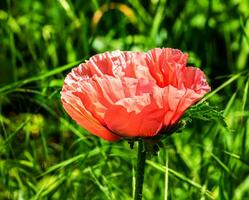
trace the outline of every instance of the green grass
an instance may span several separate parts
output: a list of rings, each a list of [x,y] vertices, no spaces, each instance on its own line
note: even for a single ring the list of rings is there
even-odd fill
[[[211,105],[224,110],[223,115],[228,126],[226,129],[214,115],[213,120],[195,119],[182,130],[163,141],[164,147],[160,151],[158,156],[148,158],[145,172],[144,199],[166,199],[171,200],[199,199],[240,200],[249,198],[249,101],[248,96],[249,76],[249,4],[247,0],[228,1],[214,0],[195,1],[191,0],[182,1],[162,0],[144,1],[132,0],[115,3],[108,0],[79,1],[69,0],[47,1],[35,0],[2,0],[0,4],[0,148],[0,199],[83,199],[90,200],[115,199],[128,200],[133,198],[137,144],[132,151],[127,142],[108,143],[88,133],[74,123],[64,111],[60,102],[60,92],[65,76],[74,66],[96,53],[117,49],[126,50],[147,50],[154,47],[169,47],[178,48],[189,53],[189,64],[203,69],[208,76],[213,91],[204,98]],[[99,20],[93,16],[101,15]]]

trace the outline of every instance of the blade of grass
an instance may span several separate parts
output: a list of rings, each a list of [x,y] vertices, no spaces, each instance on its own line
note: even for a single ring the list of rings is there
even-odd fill
[[[231,157],[232,158],[234,158],[249,166],[249,161],[248,161],[244,159],[239,155],[225,150],[221,150],[216,147],[211,147],[213,148],[223,152],[225,154]],[[202,145],[198,144],[197,144],[192,145],[200,148],[201,148],[209,153],[210,153],[210,150],[205,149]]]
[[[235,100],[235,98],[237,94],[237,92],[235,92],[232,96],[227,104],[225,109],[224,112],[224,116],[227,116],[229,113]]]
[[[249,185],[249,176],[247,175],[244,180],[240,183],[234,192],[234,198],[232,199],[237,200],[242,200],[242,199],[244,200],[246,196],[247,197],[248,197]]]
[[[208,99],[221,90],[236,80],[242,76],[243,74],[248,73],[248,71],[244,71],[244,72],[239,73],[233,76],[229,79],[226,81],[221,85],[210,93],[205,96],[198,104],[199,104]]]
[[[246,40],[248,45],[249,45],[249,35],[248,37],[247,32],[245,26],[243,22],[242,15],[240,18],[240,25],[242,30],[243,36],[244,36]]]
[[[229,175],[235,179],[237,179],[236,177],[232,172],[227,166],[226,164],[222,162],[218,156],[217,156],[212,152],[204,147],[202,146],[204,145],[198,144],[194,144],[193,146],[203,149],[205,151],[210,154],[213,159],[220,165],[223,170],[224,168],[224,172],[225,170]]]
[[[212,193],[212,192],[208,191],[210,190],[205,189],[205,187],[195,182],[181,174],[177,172],[172,169],[168,168],[168,170],[169,174],[170,174],[182,181],[187,183],[192,186],[200,190],[200,192],[204,192],[206,196],[210,198],[211,199],[215,199],[215,198]],[[158,164],[152,161],[148,160],[147,159],[146,163],[158,170],[164,173],[165,173],[166,167]]]
[[[232,176],[230,177],[233,177],[236,181],[237,178],[231,171],[227,166],[227,165],[220,160],[221,159],[216,156],[216,155],[209,151],[206,152],[209,152],[211,156],[221,167],[222,168],[230,175]]]
[[[249,166],[249,161],[246,160],[241,157],[241,156],[231,152],[225,151],[223,151],[223,153],[231,157],[232,158],[234,158],[240,161],[248,166]]]
[[[136,181],[135,170],[135,164],[131,165],[133,166],[132,169],[132,199],[134,199],[135,193],[135,185]]]
[[[138,16],[138,21],[140,17],[141,19],[138,24],[137,22],[138,29],[142,32],[145,30],[146,26],[146,24],[147,24],[151,23],[152,19],[148,12],[145,10],[141,2],[137,0],[133,1],[135,0],[128,0],[128,1],[135,9],[139,17]]]
[[[35,102],[42,107],[47,111],[54,117],[56,118],[64,125],[70,130],[77,136],[82,139],[82,141],[89,145],[91,144],[82,133],[75,128],[72,124],[65,119],[56,114],[56,112],[52,109],[44,102],[40,101],[42,100],[34,99],[34,103]]]
[[[245,86],[243,94],[242,105],[242,111],[244,111],[248,96],[248,91],[249,83],[249,79],[248,79]]]
[[[50,193],[51,193],[57,189],[57,188],[61,186],[61,184],[65,181],[65,177],[56,176],[55,179],[50,180],[52,181],[47,181],[46,184],[43,184],[39,191],[36,193],[35,197],[32,198],[32,200],[34,200],[43,199],[40,197],[44,197]]]
[[[249,79],[248,79],[245,86],[243,94],[242,105],[242,112],[244,112],[247,100],[248,95]],[[241,130],[243,131],[242,134],[243,134],[242,137],[242,147],[241,149],[242,157],[244,157],[246,150],[247,133],[247,132],[246,128],[244,128],[244,132],[242,128]],[[241,120],[241,124],[243,127],[243,123],[244,119],[242,116]]]
[[[152,26],[150,33],[150,38],[152,39],[151,42],[151,46],[155,46],[156,44],[156,39],[158,32],[160,26],[163,19],[163,17],[165,13],[165,8],[166,0],[162,0],[158,2],[158,5],[156,13],[155,11],[156,14],[153,21]]]
[[[5,148],[6,145],[10,142],[11,142],[11,141],[18,132],[32,119],[29,117],[27,119],[16,128],[16,130],[7,137],[4,142],[4,145],[0,147],[0,151],[4,148]]]
[[[168,177],[169,173],[168,166],[168,152],[166,149],[166,155],[165,170],[165,188],[164,192],[165,190],[164,196],[164,200],[167,200],[168,198]]]
[[[107,199],[112,200],[111,196],[112,196],[110,191],[109,191],[108,187],[105,186],[101,184],[101,183],[94,173],[90,167],[89,166],[90,174],[93,178],[94,180],[94,182],[100,189],[105,195],[107,198]]]
[[[84,154],[81,154],[66,160],[57,164],[52,166],[53,167],[47,168],[49,169],[37,177],[41,177],[46,175],[57,170],[64,168],[73,163],[82,159],[85,159],[91,157],[100,153],[100,149],[98,148],[97,148],[93,150]]]
[[[76,61],[72,63],[67,64],[56,68],[47,72],[42,74],[35,77],[31,77],[23,80],[18,81],[0,88],[0,93],[1,95],[12,92],[14,90],[17,88],[29,83],[44,79],[48,77],[53,76],[60,73],[77,65],[83,61],[85,59],[81,59],[81,60]]]

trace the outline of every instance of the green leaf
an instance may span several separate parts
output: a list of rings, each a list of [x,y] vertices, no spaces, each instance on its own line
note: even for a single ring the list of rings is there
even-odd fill
[[[207,102],[202,102],[202,103],[194,105],[185,113],[185,117],[183,119],[187,120],[188,121],[192,121],[194,118],[203,120],[208,121],[212,120],[216,121],[224,127],[227,127],[223,114],[223,111],[214,106],[210,106]]]

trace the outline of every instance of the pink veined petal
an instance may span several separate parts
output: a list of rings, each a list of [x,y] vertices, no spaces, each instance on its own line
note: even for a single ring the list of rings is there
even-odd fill
[[[81,100],[82,105],[93,115],[93,117],[97,119],[101,124],[105,126],[104,116],[106,109],[121,99],[132,96],[136,95],[140,95],[144,93],[150,93],[155,83],[153,80],[148,80],[131,78],[127,77],[115,77],[107,75],[103,75],[100,77],[95,74],[91,77],[86,76],[82,77],[79,77],[77,82],[77,76],[75,79],[75,75],[80,75],[82,68],[78,67],[68,74],[65,80],[64,87],[67,90],[71,90],[73,95]]]
[[[125,60],[124,60],[123,56],[123,52],[116,50],[116,51],[101,53],[103,54],[97,54],[93,56],[88,60],[83,63],[79,66],[78,65],[78,69],[76,68],[79,73],[78,72],[78,77],[82,76],[86,76],[91,77],[95,75],[100,76],[104,75],[117,76],[123,76],[124,74],[123,70],[126,66]]]
[[[103,117],[106,110],[106,99],[105,99],[101,96],[100,95],[95,83],[92,79],[87,76],[79,77],[75,77],[75,75],[79,75],[80,74],[82,69],[81,66],[78,67],[72,70],[72,72],[68,74],[64,82],[64,85],[62,91],[62,98],[63,100],[63,96],[70,96],[70,101],[73,101],[73,99],[78,99],[76,100],[80,102],[80,105],[86,109],[100,124],[104,125],[103,122]]]
[[[101,77],[93,76],[93,78],[92,78],[95,89],[96,90],[98,94],[98,98],[97,100],[101,101],[107,107],[113,104],[117,101],[123,98],[125,98],[125,93],[124,88],[122,82],[120,78],[116,78],[111,76],[104,75]]]
[[[183,90],[179,90],[176,88],[170,85],[164,88],[155,88],[153,92],[153,97],[160,108],[163,108],[164,112],[164,116],[163,123],[165,127],[170,126],[172,125],[171,121],[181,100],[185,93],[185,91]]]
[[[117,50],[116,51],[108,52],[102,54],[98,54],[90,58],[89,64],[88,62],[90,69],[93,65],[94,66],[97,68],[104,74],[112,76],[122,76],[124,75],[123,70],[126,66],[125,60],[123,58],[123,54],[121,51]],[[93,73],[92,73],[93,75],[95,74]]]
[[[180,90],[170,85],[164,88],[164,92],[163,97],[165,101],[166,101],[168,106],[168,110],[175,111],[177,108],[182,98],[185,93],[185,90]]]
[[[151,93],[156,85],[155,81],[153,80],[142,79],[138,79],[126,77],[124,77],[123,79],[122,77],[122,82],[126,97],[140,96],[141,95],[145,93]]]
[[[150,72],[160,87],[164,87],[168,85],[172,85],[176,87],[180,84],[181,76],[179,79],[179,72],[186,66],[188,55],[184,53],[183,54],[180,50],[168,48],[156,48],[151,50],[146,53],[146,59],[147,65],[150,70]]]
[[[92,75],[91,69],[92,70],[94,70],[93,68],[90,68],[86,67],[86,63],[83,63],[81,64],[77,67],[73,68],[71,72],[67,75],[64,82],[68,84],[69,86],[72,83],[83,81],[87,78],[91,77]],[[96,71],[95,74],[97,74],[101,76],[103,74],[97,69],[95,69]]]
[[[153,80],[153,78],[150,73],[148,66],[146,65],[145,58],[145,53],[141,52],[122,51],[116,50],[117,51],[108,52],[92,56],[89,60],[84,63],[80,65],[81,70],[80,71],[80,75],[82,76],[86,75],[90,77],[94,75],[100,76],[105,75],[109,75],[115,77],[130,77],[140,79],[146,79]]]
[[[122,82],[119,78],[115,78],[110,76],[104,75],[101,77],[94,75],[93,77],[78,83],[78,87],[73,94],[77,97],[79,97],[81,101],[84,106],[101,124],[105,125],[104,119],[104,115],[106,111],[106,109],[116,102],[117,101],[123,98],[125,98],[124,88],[123,87]]]
[[[88,79],[78,83],[76,88],[72,91],[72,93],[75,97],[80,99],[82,104],[99,122],[103,124],[103,117],[106,110],[106,106],[104,103],[105,99],[103,98],[99,95],[99,91],[96,89],[96,85],[94,81],[92,79]]]
[[[105,75],[101,76],[103,77],[94,76],[87,81],[80,82],[78,86],[81,89],[73,94],[81,99],[82,103],[93,115],[97,119],[104,125],[105,125],[104,119],[104,115],[107,109],[118,101],[122,99],[136,95],[140,95],[144,93],[150,93],[152,89],[155,84],[153,81],[145,80],[141,80],[127,77],[123,78],[117,78]]]
[[[143,94],[145,95],[126,98],[121,100],[117,102],[106,111],[105,116],[105,121],[108,128],[119,135],[126,137],[150,137],[156,135],[162,126],[162,122],[164,114],[162,109],[159,109],[155,102],[152,102],[151,96],[148,94]]]
[[[112,133],[100,124],[91,114],[91,113],[86,110],[77,97],[72,96],[67,94],[67,91],[63,91],[61,92],[62,96],[62,100],[63,106],[64,108],[71,117],[73,119],[82,127],[91,133],[106,140],[111,141],[116,141],[120,139],[120,137]]]
[[[199,94],[194,91],[195,90],[187,89],[181,99],[175,111],[175,113],[171,120],[171,124],[175,124],[182,116],[187,109],[194,104],[203,97],[203,94]]]
[[[164,88],[155,87],[153,93],[153,98],[157,104],[159,108],[163,108],[163,109],[165,113],[163,121],[163,123],[165,127],[169,127],[177,123],[180,118],[188,108],[202,98],[204,94],[203,93],[197,94],[194,90],[190,89],[179,89],[170,85]]]
[[[175,111],[170,122],[172,124],[173,124],[177,123],[187,109],[198,101],[207,93],[211,90],[211,89],[206,80],[205,74],[199,69],[197,68],[191,67],[187,67],[183,69],[183,75],[182,80],[185,86],[184,88],[185,92],[178,103],[177,107],[174,109]],[[172,115],[172,113],[169,114]]]
[[[164,107],[166,111],[164,119],[164,125],[166,126],[170,126],[176,124],[179,120],[180,118],[188,108],[202,98],[204,94],[203,93],[199,94],[197,93],[193,90],[192,89],[180,90],[172,86],[168,86],[163,89],[164,90],[162,95],[163,97]]]
[[[193,67],[186,67],[183,71],[183,77],[182,77],[185,87],[186,88],[194,90],[196,93],[204,95],[205,94],[211,90],[211,89],[207,82],[205,75],[200,69]]]
[[[149,69],[151,74],[155,79],[156,80],[158,85],[161,86],[162,86],[163,80],[163,75],[161,70],[161,66],[159,64],[160,56],[162,52],[162,49],[158,48],[156,48],[146,53],[146,59],[147,65]]]
[[[139,79],[155,80],[154,79],[150,73],[149,69],[146,63],[145,56],[147,54],[140,52],[133,52],[126,51],[124,54],[126,62],[126,67],[124,70],[126,78],[127,77],[131,77]]]

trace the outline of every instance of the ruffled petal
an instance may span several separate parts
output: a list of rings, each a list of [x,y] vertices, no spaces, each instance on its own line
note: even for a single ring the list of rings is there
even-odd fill
[[[194,67],[187,67],[182,71],[183,77],[182,75],[182,80],[186,89],[190,89],[194,90],[197,93],[201,95],[203,95],[210,91],[211,89],[207,82],[205,74],[199,69]]]
[[[203,97],[203,93],[198,93],[191,89],[179,89],[170,85],[164,88],[155,88],[153,92],[153,97],[159,108],[163,108],[165,112],[165,117],[164,115],[163,123],[165,127],[169,127],[174,125],[178,122],[180,118],[188,108],[199,100]]]
[[[73,119],[82,127],[91,133],[106,140],[111,141],[116,141],[120,139],[120,137],[114,134],[101,125],[98,120],[93,117],[91,113],[87,111],[85,107],[82,104],[81,100],[68,92],[66,90],[62,90],[61,94],[62,98],[62,103],[64,108],[71,117]]]
[[[140,79],[128,78],[129,77],[121,78],[117,78],[105,75],[99,77],[94,75],[93,77],[78,83],[78,87],[73,94],[81,99],[82,103],[89,112],[104,125],[105,125],[104,119],[104,115],[107,109],[118,101],[122,99],[136,95],[140,95],[144,93],[150,93],[155,83],[152,81]]]
[[[151,74],[146,62],[145,57],[146,54],[141,52],[131,52],[127,51],[123,53],[125,54],[124,55],[126,63],[126,67],[124,70],[126,78],[127,77],[131,77],[139,79],[155,80],[154,79]]]
[[[95,55],[90,58],[90,60],[80,65],[81,69],[81,76],[83,75],[87,75],[91,78],[94,74],[101,77],[103,75],[107,75],[115,77],[130,77],[134,78],[143,79],[153,80],[153,78],[150,73],[145,61],[145,55],[143,52],[139,52],[123,51],[115,50],[117,51],[108,52],[100,54]]]
[[[185,92],[185,93],[181,98],[180,102],[179,102],[174,114],[172,117],[171,122],[171,124],[176,124],[182,116],[187,109],[198,101],[203,97],[203,94],[199,94],[194,91],[195,90],[187,89]]]
[[[180,50],[168,48],[156,48],[151,50],[146,53],[146,62],[151,74],[153,77],[157,82],[157,83],[160,87],[164,87],[168,85],[171,85],[175,87],[178,87],[180,83],[179,82],[181,79],[179,72],[186,66],[188,55],[184,53],[183,54]]]
[[[65,80],[64,85],[64,90],[66,90],[81,101],[81,104],[85,107],[90,114],[104,126],[106,125],[104,119],[104,115],[107,109],[118,101],[125,98],[130,97],[137,95],[141,95],[145,93],[150,93],[156,82],[152,80],[129,78],[131,77],[115,77],[107,75],[102,75],[101,77],[95,74],[91,77],[85,76],[76,78],[82,71],[82,67],[78,67],[68,74]]]
[[[103,117],[106,110],[106,99],[102,97],[96,86],[96,83],[90,78],[88,78],[83,81],[77,83],[77,89],[76,87],[73,91],[72,89],[72,93],[75,97],[76,98],[80,99],[81,103],[87,110],[89,112],[93,115],[94,119],[95,117],[99,122],[103,124]]]
[[[153,92],[153,97],[160,108],[163,108],[164,112],[164,116],[163,123],[165,127],[168,127],[172,125],[171,121],[175,114],[177,108],[181,100],[185,93],[185,91],[183,90],[179,90],[176,88],[170,85],[164,88],[155,88],[155,90]]]
[[[98,98],[96,100],[101,102],[107,107],[108,107],[113,104],[117,101],[121,99],[125,98],[125,93],[123,85],[121,79],[106,75],[101,76],[103,77],[93,76],[92,80],[92,84],[93,84],[97,94],[98,94]],[[92,91],[87,91],[90,92]]]
[[[119,135],[126,137],[150,137],[156,135],[161,128],[164,114],[163,109],[158,108],[157,104],[153,100],[149,94],[145,94],[141,96],[136,96],[128,98],[123,99],[117,102],[106,111],[104,119],[106,123],[108,128]]]

